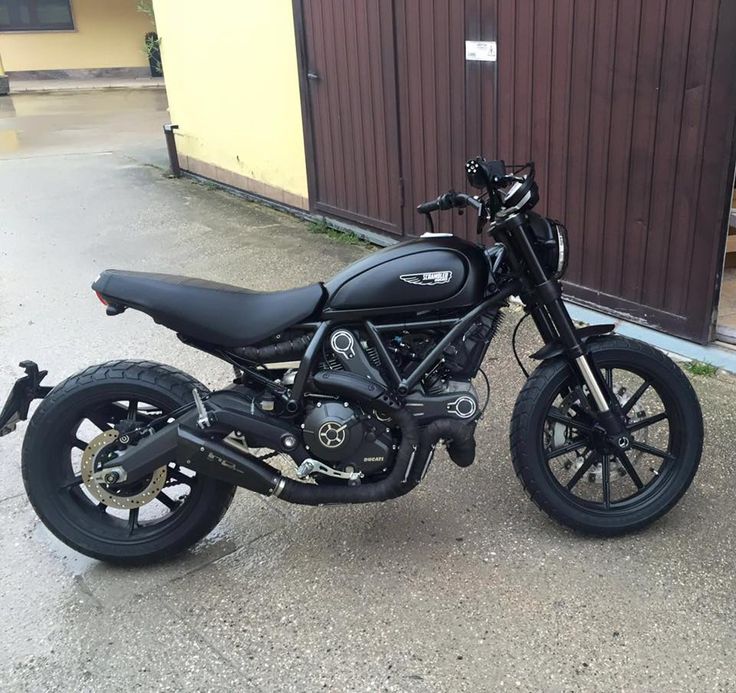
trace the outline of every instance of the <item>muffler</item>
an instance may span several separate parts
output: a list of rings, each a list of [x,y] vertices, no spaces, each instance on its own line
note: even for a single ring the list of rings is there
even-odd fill
[[[240,452],[227,445],[211,439],[202,437],[193,431],[179,427],[177,451],[177,462],[181,465],[208,476],[249,489],[263,495],[272,495],[278,488],[282,476],[277,470],[244,452]]]

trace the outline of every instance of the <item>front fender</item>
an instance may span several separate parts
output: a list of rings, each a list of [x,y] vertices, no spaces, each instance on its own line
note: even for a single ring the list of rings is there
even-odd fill
[[[598,325],[591,325],[575,329],[577,337],[582,344],[586,344],[589,340],[610,334],[615,328],[615,324],[602,324]],[[563,345],[557,340],[547,344],[532,355],[531,358],[536,360],[543,361],[562,355],[565,350]]]

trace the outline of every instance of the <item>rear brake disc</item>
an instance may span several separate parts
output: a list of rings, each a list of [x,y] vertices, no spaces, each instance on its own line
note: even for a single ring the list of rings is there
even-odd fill
[[[119,433],[116,429],[110,429],[95,437],[87,446],[82,453],[81,466],[81,474],[83,482],[88,492],[97,500],[107,506],[123,510],[138,508],[153,500],[164,487],[167,477],[167,467],[163,466],[154,471],[151,475],[137,482],[112,486],[98,482],[93,475],[97,470],[98,457],[117,440]]]

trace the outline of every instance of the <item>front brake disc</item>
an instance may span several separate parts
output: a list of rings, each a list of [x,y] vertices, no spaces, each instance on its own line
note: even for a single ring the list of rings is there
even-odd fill
[[[549,449],[561,447],[571,442],[571,429],[563,423],[556,422],[548,425],[548,429],[545,433],[545,446]],[[603,464],[599,462],[592,465],[585,475],[585,479],[590,483],[597,484],[603,484]],[[587,456],[587,451],[575,451],[565,463],[566,467],[574,472],[583,465]],[[610,463],[610,473],[612,478],[628,476],[622,464],[616,459],[612,459]],[[621,406],[625,406],[630,397],[625,387],[620,386],[614,386],[614,393]],[[577,395],[571,391],[563,400],[560,406],[560,410],[567,413],[577,401]],[[631,418],[637,419],[646,417],[646,411],[641,403],[637,403],[629,414]],[[632,450],[629,454],[631,462],[635,467],[639,463],[643,453]],[[648,431],[644,431],[642,437],[637,439],[641,442],[647,443]]]

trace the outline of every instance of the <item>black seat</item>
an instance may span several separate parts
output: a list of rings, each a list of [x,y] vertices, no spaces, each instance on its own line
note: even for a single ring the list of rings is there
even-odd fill
[[[278,292],[259,292],[224,284],[182,276],[106,269],[91,286],[111,305],[137,309],[150,315],[156,322],[193,339],[221,346],[244,346],[259,342],[311,316],[322,305],[326,290],[319,284]]]

